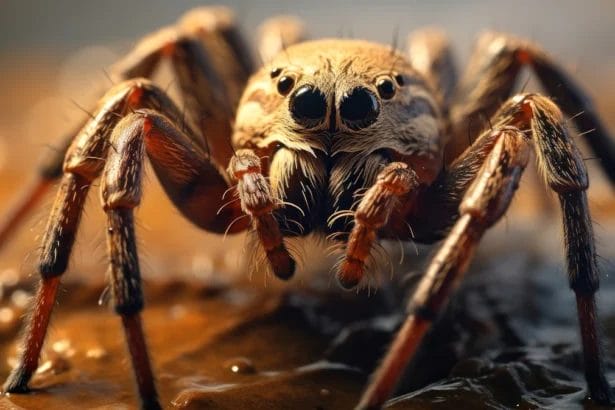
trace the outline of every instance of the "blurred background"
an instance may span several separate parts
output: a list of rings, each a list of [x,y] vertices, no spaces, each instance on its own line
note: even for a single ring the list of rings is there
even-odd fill
[[[391,44],[397,31],[401,47],[407,34],[424,25],[438,25],[447,29],[455,45],[460,69],[466,62],[474,38],[485,28],[513,33],[536,41],[577,78],[595,102],[599,113],[612,131],[615,124],[615,2],[608,0],[493,1],[485,0],[445,0],[263,1],[233,0],[214,2],[152,0],[148,1],[0,0],[0,216],[23,184],[30,180],[42,151],[52,149],[55,141],[85,115],[100,95],[100,89],[110,85],[104,71],[130,48],[142,35],[172,23],[189,8],[210,4],[226,4],[234,9],[246,38],[254,39],[259,24],[275,14],[292,14],[303,18],[311,37],[357,37]],[[492,310],[492,300],[503,300],[504,320],[511,310],[525,317],[517,324],[525,340],[578,345],[574,305],[564,277],[558,207],[543,187],[536,188],[532,172],[527,172],[511,211],[486,237],[473,270],[484,272],[491,287],[480,288],[479,309]],[[151,283],[157,278],[195,279],[204,284],[248,275],[242,265],[243,236],[225,239],[198,231],[177,214],[151,175],[147,178],[143,205],[138,210],[138,229],[143,273]],[[115,316],[100,315],[95,304],[102,287],[81,295],[64,303],[67,310],[91,309],[82,315],[63,315],[52,338],[56,341],[84,339],[77,348],[77,369],[88,369],[87,377],[78,374],[95,392],[91,404],[131,403],[130,380],[116,383],[117,398],[107,399],[109,386],[95,384],[104,370],[88,362],[91,348],[104,349],[116,364],[124,359]],[[165,321],[178,317],[176,335],[200,325],[211,333],[229,324],[212,322],[206,312],[229,313],[226,305],[191,316],[185,312],[201,309],[201,299],[187,307],[180,298],[196,296],[180,289],[178,304],[168,305],[165,292],[147,296],[164,307],[150,311],[149,331],[158,364],[168,372],[161,380],[171,380],[169,374],[184,376],[204,371],[211,334],[204,332],[198,361],[185,352],[195,352],[196,341],[170,339]],[[0,340],[6,341],[4,357],[15,352],[13,340],[19,326],[19,312],[24,312],[31,284],[15,286],[25,279],[35,279],[36,252],[53,194],[49,196],[0,254]],[[586,151],[591,175],[590,199],[605,279],[600,302],[609,343],[615,343],[615,274],[615,225],[614,193]],[[104,221],[98,198],[98,189],[93,189],[66,280],[103,282],[106,265]],[[295,285],[318,279],[337,292],[329,273],[331,261],[318,252],[307,268],[319,275],[298,274]],[[582,395],[583,380],[577,362],[571,375],[574,406],[557,402],[553,408],[576,408]],[[79,407],[80,385],[73,382],[75,389],[51,390],[51,398],[66,395],[78,401],[54,402]],[[196,380],[187,378],[178,385],[169,382],[163,395],[167,401]],[[0,380],[12,365],[0,361]],[[266,350],[255,350],[255,357],[269,361]],[[83,326],[96,328],[88,337],[81,335]],[[545,359],[556,368],[561,362],[548,354]],[[278,364],[264,367],[274,370],[284,366],[284,354]],[[309,347],[320,353],[323,343],[319,341]],[[355,396],[364,381],[354,383]],[[230,355],[222,345],[220,358]],[[261,276],[254,283],[263,291]],[[269,280],[268,284],[278,287],[279,281]],[[234,324],[250,321],[242,316]],[[541,326],[536,326],[537,315],[542,317]],[[289,337],[289,347],[299,342]],[[273,332],[272,339],[286,336]],[[295,339],[310,336],[299,332]],[[187,363],[175,359],[188,356]],[[528,89],[537,89],[532,80]],[[159,79],[164,87],[169,79]],[[521,83],[530,76],[524,72]],[[22,404],[30,409],[34,402]],[[301,348],[294,355],[302,356]]]

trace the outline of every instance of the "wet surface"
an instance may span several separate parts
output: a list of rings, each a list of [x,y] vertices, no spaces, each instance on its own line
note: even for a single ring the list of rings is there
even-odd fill
[[[318,279],[303,286],[263,286],[259,281],[230,284],[181,279],[148,281],[146,291],[148,298],[144,319],[162,400],[167,407],[193,409],[209,407],[225,409],[250,408],[336,409],[351,408],[399,321],[396,292],[387,284],[375,294],[342,292],[335,286],[318,286]],[[525,232],[509,231],[505,237],[496,232],[482,249],[466,283],[426,342],[426,347],[408,371],[399,395],[387,405],[393,409],[454,408],[596,408],[585,396],[573,300],[556,257],[545,257],[545,248]],[[104,291],[103,283],[94,284],[69,280],[64,287],[40,365],[32,381],[33,393],[25,395],[11,395],[0,399],[0,407],[36,409],[135,408],[133,382],[117,317],[96,302]],[[0,346],[4,359],[0,364],[0,378],[5,378],[16,359],[16,337],[32,284],[9,269],[0,274]],[[615,339],[614,268],[608,264],[600,297],[601,315],[608,352]],[[608,378],[615,383],[615,365],[612,354],[607,356]],[[510,242],[537,242],[530,252],[517,245],[509,247]],[[546,235],[557,235],[557,228],[544,231]]]

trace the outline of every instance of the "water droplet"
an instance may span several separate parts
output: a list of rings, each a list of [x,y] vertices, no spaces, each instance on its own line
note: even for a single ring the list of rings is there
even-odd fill
[[[229,360],[225,362],[224,367],[228,369],[233,373],[240,374],[252,374],[256,373],[256,369],[253,363],[250,359],[243,357],[234,358]]]
[[[104,349],[100,347],[95,347],[97,348],[92,348],[87,350],[86,353],[86,357],[89,358],[99,360],[105,358],[108,354],[108,352]]]
[[[23,290],[17,290],[12,293],[11,297],[11,301],[13,305],[19,308],[26,308],[29,304],[31,299],[31,295],[27,292]]]
[[[0,308],[0,323],[6,324],[10,323],[14,320],[15,316],[15,314],[14,310],[10,308],[4,307],[5,308]]]
[[[183,305],[179,304],[174,304],[169,310],[169,314],[171,318],[175,320],[180,319],[186,315],[188,311],[187,312],[187,308]]]
[[[52,350],[57,353],[62,355],[64,357],[70,357],[74,356],[75,352],[75,350],[72,346],[70,340],[66,339],[62,339],[57,341],[52,344]]]
[[[12,268],[8,268],[0,272],[0,281],[3,285],[7,287],[11,287],[16,286],[19,280],[19,276],[18,271]]]
[[[71,367],[70,361],[62,357],[58,356],[50,359],[46,361],[41,365],[37,369],[35,373],[39,375],[43,374],[46,375],[57,375],[69,371]]]

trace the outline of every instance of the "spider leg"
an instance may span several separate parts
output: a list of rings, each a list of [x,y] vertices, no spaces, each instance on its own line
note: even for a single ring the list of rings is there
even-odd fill
[[[370,254],[379,229],[387,224],[390,214],[400,198],[418,186],[418,178],[412,169],[402,162],[393,162],[385,167],[379,174],[373,186],[370,187],[362,198],[354,214],[354,225],[347,241],[346,254],[339,267],[337,274],[338,281],[344,288],[349,289],[355,287],[362,279],[365,267],[365,263]]]
[[[229,205],[219,216],[215,213],[223,203],[222,194],[228,187],[228,183],[206,154],[194,142],[197,137],[188,135],[192,130],[181,130],[173,124],[181,121],[180,113],[165,94],[150,82],[143,79],[120,84],[109,92],[101,102],[99,110],[76,137],[65,158],[63,179],[45,232],[38,271],[42,277],[34,308],[26,329],[20,361],[9,377],[3,388],[8,392],[22,392],[27,390],[27,384],[36,368],[48,325],[60,277],[66,269],[88,189],[93,181],[103,173],[102,196],[105,210],[108,216],[108,243],[111,262],[112,288],[116,311],[121,315],[143,403],[147,408],[155,408],[157,403],[156,394],[138,313],[143,307],[131,210],[141,201],[141,178],[144,153],[147,153],[164,188],[183,214],[199,226],[220,232],[242,211]],[[149,109],[138,109],[154,107],[165,115]],[[242,229],[237,223],[233,229]]]
[[[200,135],[189,134],[202,149],[212,148],[211,154],[219,164],[227,164],[230,157],[230,128],[232,109],[236,105],[247,78],[253,70],[252,59],[236,25],[231,11],[223,7],[204,7],[187,13],[176,26],[166,27],[146,36],[125,56],[112,67],[109,74],[113,82],[118,83],[135,78],[150,78],[164,57],[170,57],[175,69],[190,118],[204,129],[208,142]],[[14,231],[40,202],[55,180],[61,177],[64,158],[75,136],[83,127],[85,120],[76,128],[62,137],[56,149],[45,151],[35,178],[23,191],[0,221],[0,248],[4,245]],[[178,124],[185,123],[182,116]]]
[[[440,94],[439,97],[445,112],[447,112],[451,103],[457,82],[458,73],[457,68],[448,37],[444,32],[435,28],[424,28],[411,33],[408,39],[408,53],[410,60],[415,68],[424,75],[430,85],[435,92]]]
[[[45,151],[39,165],[37,175],[10,207],[0,221],[0,248],[5,244],[9,237],[44,197],[46,193],[53,185],[54,181],[61,177],[64,159],[71,144],[75,137],[87,121],[79,122],[77,127],[61,137],[55,149]],[[168,40],[169,29],[163,29],[143,39],[136,48],[117,64],[110,75],[114,82],[135,77],[147,77],[151,76],[161,57],[160,48]]]
[[[487,32],[481,36],[471,57],[470,62],[460,82],[451,111],[451,119],[455,136],[446,155],[447,158],[454,159],[467,147],[468,137],[478,135],[485,126],[485,122],[510,95],[515,85],[515,80],[523,66],[531,67],[542,85],[566,115],[571,118],[578,131],[583,133],[585,139],[596,157],[600,158],[600,165],[613,184],[615,181],[615,140],[601,121],[591,100],[577,82],[541,48],[532,42],[501,33]]]
[[[262,174],[260,158],[250,149],[241,149],[231,160],[227,172],[238,182],[237,189],[243,212],[251,217],[255,229],[274,274],[280,279],[288,279],[293,276],[296,265],[295,261],[290,255],[283,241],[283,237],[278,223],[272,212],[281,205],[274,197],[269,183]]]
[[[267,20],[261,24],[258,30],[258,49],[261,60],[264,64],[268,63],[276,56],[282,52],[288,47],[294,44],[307,40],[307,31],[303,22],[299,19],[293,16],[277,16]]]
[[[216,76],[220,78],[230,107],[236,107],[242,94],[249,76],[257,69],[249,47],[240,31],[233,12],[230,8],[223,6],[206,6],[193,9],[184,14],[178,21],[179,30],[183,33],[187,33],[189,37],[198,39],[203,51],[206,55]],[[203,70],[206,74],[210,69]]]
[[[111,143],[115,149],[110,151],[102,177],[101,191],[103,204],[107,217],[107,245],[110,259],[111,275],[111,287],[115,312],[121,316],[123,326],[141,401],[141,407],[145,409],[160,408],[152,370],[141,322],[140,313],[144,306],[134,227],[134,208],[139,205],[142,195],[142,177],[145,153],[160,167],[165,167],[170,178],[180,181],[190,181],[197,175],[199,163],[186,138],[165,117],[151,110],[141,110],[124,118],[116,127],[111,137]],[[180,169],[170,160],[182,160]],[[175,151],[171,156],[167,151]]]
[[[570,287],[575,292],[582,339],[586,379],[592,399],[600,403],[611,403],[611,391],[605,376],[596,320],[595,294],[599,286],[599,271],[597,265],[592,225],[585,191],[589,185],[584,162],[569,133],[561,111],[550,99],[539,95],[525,93],[508,100],[494,117],[494,129],[483,133],[431,186],[417,201],[418,205],[407,219],[418,239],[424,241],[439,239],[430,232],[448,236],[434,257],[410,302],[409,315],[363,396],[359,408],[379,408],[393,391],[398,380],[431,323],[438,315],[457,286],[484,231],[496,222],[507,209],[527,161],[528,147],[533,146],[539,166],[547,184],[558,194],[562,210],[567,268]]]
[[[50,214],[48,226],[45,232],[39,264],[39,272],[41,279],[38,290],[32,303],[34,307],[26,323],[22,345],[23,347],[18,365],[14,368],[3,386],[5,392],[13,393],[28,392],[27,384],[36,369],[56,297],[61,275],[68,263],[68,256],[73,245],[82,210],[90,184],[87,178],[73,174],[66,174],[63,178]]]
[[[447,302],[449,295],[457,286],[485,230],[493,224],[506,210],[515,190],[522,171],[528,161],[529,147],[521,133],[513,129],[494,130],[494,136],[497,140],[476,179],[465,194],[460,209],[461,215],[429,265],[410,301],[408,316],[395,338],[384,359],[366,389],[357,408],[361,409],[378,408],[390,397],[409,360],[415,353],[424,335]]]

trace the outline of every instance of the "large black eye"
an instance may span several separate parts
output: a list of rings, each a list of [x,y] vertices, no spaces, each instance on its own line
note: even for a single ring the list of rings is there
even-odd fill
[[[384,99],[391,99],[395,95],[396,89],[395,85],[391,80],[387,78],[383,78],[378,81],[376,85],[378,90],[379,95]]]
[[[325,118],[327,109],[327,102],[324,94],[319,89],[309,85],[303,85],[297,89],[291,98],[289,105],[291,113],[296,122],[307,127],[312,127],[318,125]]]
[[[287,95],[292,89],[295,83],[295,81],[293,77],[287,76],[283,76],[279,78],[277,85],[277,89],[279,93],[283,95]]]
[[[375,122],[379,113],[379,104],[377,99],[373,93],[364,87],[357,87],[344,95],[340,105],[340,116],[344,124],[349,128],[355,130],[365,128]]]

